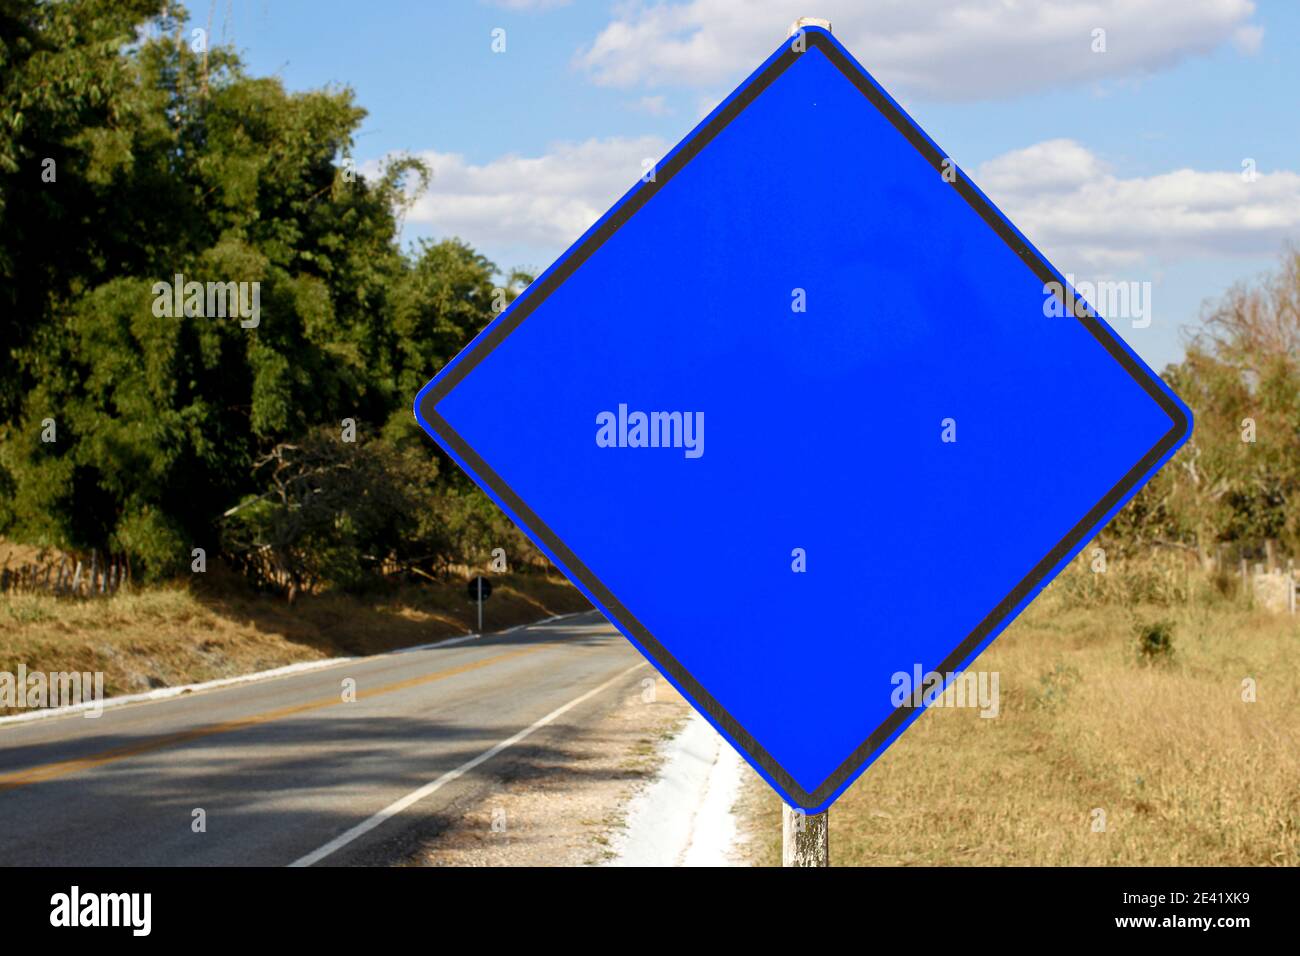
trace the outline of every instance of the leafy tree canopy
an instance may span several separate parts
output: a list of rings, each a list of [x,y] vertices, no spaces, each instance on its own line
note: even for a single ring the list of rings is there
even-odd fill
[[[367,439],[382,432],[410,439],[410,401],[418,387],[492,316],[495,266],[459,242],[422,245],[408,258],[397,246],[398,219],[411,179],[426,183],[430,171],[414,159],[398,160],[374,177],[360,176],[349,161],[353,137],[365,114],[348,89],[287,92],[277,79],[250,77],[230,50],[194,51],[180,34],[183,10],[160,16],[157,0],[7,0],[0,9],[0,466],[0,530],[42,544],[123,549],[157,573],[182,566],[192,546],[216,546],[217,520],[235,501],[262,490],[255,462],[271,448],[350,417]],[[173,283],[217,284],[230,307],[214,316],[211,294],[197,310],[174,308]],[[258,304],[255,321],[231,314],[237,301]]]

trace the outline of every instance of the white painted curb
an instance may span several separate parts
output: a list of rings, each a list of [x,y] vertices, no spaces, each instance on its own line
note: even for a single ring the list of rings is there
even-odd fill
[[[732,810],[742,786],[744,763],[737,753],[698,713],[692,712],[684,728],[660,749],[666,758],[655,779],[632,798],[627,807],[625,828],[613,836],[611,849],[614,855],[605,865],[617,867],[716,867],[741,865],[739,828]]]

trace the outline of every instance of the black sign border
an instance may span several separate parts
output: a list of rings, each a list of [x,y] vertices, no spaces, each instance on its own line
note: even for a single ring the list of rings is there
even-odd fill
[[[862,765],[916,710],[909,706],[898,708],[814,790],[807,791],[738,723],[444,419],[435,407],[598,249],[803,54],[793,41],[669,158],[635,191],[471,347],[424,396],[419,410],[427,424],[528,527],[676,682],[802,807],[817,807],[857,773]],[[875,106],[940,175],[950,169],[951,184],[1048,288],[1054,284],[1065,306],[1170,418],[1174,425],[958,645],[934,671],[952,673],[1044,580],[1061,560],[1084,541],[1105,515],[1140,484],[1145,475],[1189,434],[1190,422],[1184,411],[1077,296],[1067,299],[1051,266],[1018,235],[957,167],[942,154],[915,125],[826,34],[816,29],[804,30],[805,50],[818,49]]]

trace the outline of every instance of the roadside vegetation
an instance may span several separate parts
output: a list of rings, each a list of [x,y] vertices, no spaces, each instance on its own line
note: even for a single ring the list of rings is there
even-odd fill
[[[1178,558],[1114,563],[1101,575],[1078,560],[979,659],[975,669],[1000,672],[1001,713],[989,720],[970,708],[929,709],[846,793],[830,810],[831,865],[1300,865],[1300,617],[1259,610],[1239,589],[1236,578],[1207,575]],[[756,863],[780,865],[780,800],[755,776],[741,805]],[[1143,600],[1126,600],[1137,589]]]
[[[396,156],[363,175],[351,151],[365,112],[347,87],[291,92],[277,78],[249,76],[235,53],[184,30],[184,9],[158,0],[16,0],[0,9],[0,470],[0,535],[21,543],[125,561],[136,584],[167,581],[190,571],[196,547],[283,596],[339,590],[358,592],[395,576],[446,576],[453,566],[479,564],[503,547],[514,570],[536,562],[537,552],[418,428],[411,410],[417,390],[528,283],[527,274],[503,271],[459,240],[399,246],[400,217],[433,172],[416,158]]]

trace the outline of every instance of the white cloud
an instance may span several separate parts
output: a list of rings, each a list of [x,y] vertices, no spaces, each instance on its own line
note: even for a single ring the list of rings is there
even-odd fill
[[[1057,138],[1003,154],[970,170],[974,181],[1061,270],[1099,275],[1116,269],[1151,268],[1191,257],[1274,256],[1286,240],[1300,240],[1300,175],[1289,171],[1259,172],[1249,181],[1240,170],[1212,171],[1179,170],[1141,177],[1118,177],[1101,158],[1076,141]],[[657,161],[667,152],[667,144],[656,137],[599,139],[557,144],[540,157],[509,155],[478,165],[455,153],[426,152],[420,155],[435,169],[432,185],[407,214],[407,223],[424,224],[437,236],[458,236],[489,251],[503,247],[532,250],[544,257],[558,256],[642,176],[644,160]],[[371,162],[362,171],[373,175],[379,164]]]
[[[479,247],[497,244],[550,248],[555,256],[575,240],[643,175],[643,160],[658,161],[668,149],[666,143],[655,137],[601,139],[557,144],[547,153],[537,157],[505,156],[483,164],[470,163],[461,154],[432,152],[420,154],[435,170],[431,186],[407,214],[407,222],[429,224],[437,235],[456,235]]]
[[[653,116],[666,116],[673,111],[667,106],[666,99],[663,95],[642,97],[631,105],[635,109]]]
[[[818,13],[832,20],[835,34],[875,76],[894,92],[938,99],[973,99],[1137,76],[1167,67],[1230,42],[1241,52],[1255,52],[1262,41],[1262,29],[1248,21],[1254,12],[1254,0],[935,0],[929,4],[910,0],[819,0]],[[679,0],[675,2],[633,0],[616,8],[615,18],[576,59],[599,84],[617,86],[707,86],[737,82],[774,49],[793,20],[807,11],[807,0]],[[1106,30],[1106,53],[1092,52],[1094,29]]]
[[[1243,54],[1252,55],[1257,54],[1262,45],[1264,32],[1262,28],[1252,24],[1243,26],[1236,30],[1233,37],[1234,46]]]
[[[1271,256],[1277,253],[1283,242],[1300,238],[1300,175],[1290,171],[1260,172],[1250,181],[1240,170],[1216,172],[1182,169],[1145,177],[1118,178],[1097,156],[1075,141],[1060,138],[1004,154],[973,169],[973,180],[1062,271],[1081,268],[1103,270],[1149,260],[1168,262],[1187,257]]]

